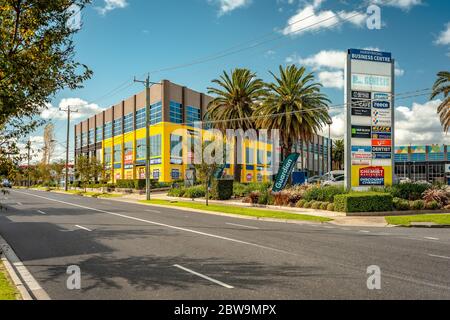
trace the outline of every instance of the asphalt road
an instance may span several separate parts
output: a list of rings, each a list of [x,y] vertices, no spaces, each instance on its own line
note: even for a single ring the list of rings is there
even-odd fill
[[[344,228],[323,224],[289,224],[241,219],[105,200],[34,191],[14,190],[0,202],[8,209],[0,212],[0,233],[12,247],[31,273],[52,299],[236,299],[450,299],[450,233],[449,229]],[[73,265],[79,266],[81,271],[81,290],[68,290],[66,283],[68,277],[67,268]],[[367,267],[377,265],[381,270],[381,290],[369,290],[367,286]]]

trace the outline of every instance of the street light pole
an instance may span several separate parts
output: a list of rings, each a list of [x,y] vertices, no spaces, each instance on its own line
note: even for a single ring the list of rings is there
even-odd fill
[[[27,163],[27,184],[28,190],[31,186],[30,171],[30,167],[31,149],[31,140],[29,140],[26,147],[28,152]]]
[[[150,82],[150,75],[148,75],[145,81],[137,80],[135,77],[134,82],[138,83],[142,83],[145,85],[146,93],[146,197],[147,201],[151,201],[151,179],[150,175],[151,167],[151,150],[150,141],[151,127],[150,129],[151,123],[151,110],[150,91],[151,85],[161,84],[160,83]]]
[[[66,193],[68,191],[69,173],[69,159],[70,139],[70,125],[71,113],[75,113],[79,111],[77,110],[72,110],[70,105],[69,107],[68,105],[67,110],[60,108],[60,111],[67,112],[67,133],[66,152],[66,160],[65,185],[65,189]]]
[[[331,126],[333,123],[334,122],[330,119],[328,122],[329,129],[328,132],[328,172],[331,176],[332,167],[332,163],[331,165],[332,160],[332,156],[331,154],[332,150],[331,141]]]

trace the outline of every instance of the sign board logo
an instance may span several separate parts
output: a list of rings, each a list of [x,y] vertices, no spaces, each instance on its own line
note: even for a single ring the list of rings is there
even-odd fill
[[[391,133],[372,133],[372,139],[377,140],[387,140],[392,139],[392,137]]]
[[[368,168],[364,168],[360,169],[359,174],[360,185],[363,186],[383,186],[385,183],[385,171],[383,167],[366,167]]]
[[[375,133],[391,133],[392,131],[391,127],[389,126],[373,126],[372,128],[372,132]]]
[[[387,93],[375,93],[373,94],[374,100],[386,101],[390,99],[390,95]]]
[[[371,108],[371,102],[372,101],[368,100],[352,99],[352,107],[355,108]]]
[[[380,126],[380,125],[384,126],[388,126],[392,125],[392,120],[390,119],[385,119],[373,118],[372,120],[372,124],[375,126]]]
[[[390,102],[384,101],[374,101],[373,104],[373,108],[378,109],[390,109]]]
[[[371,139],[371,133],[372,135],[371,128],[372,127],[366,126],[358,126],[354,125],[353,127],[352,125],[352,137],[355,138]]]
[[[361,91],[352,91],[352,98],[355,99],[363,99],[370,100],[372,99],[372,95],[371,92]]]
[[[385,92],[390,92],[391,88],[391,78],[386,76],[371,75],[357,74],[353,74],[351,77],[352,88],[358,90],[373,90]]]
[[[388,146],[376,146],[372,147],[372,152],[375,153],[391,153],[392,151],[392,147]]]
[[[353,60],[359,60],[376,62],[387,63],[391,63],[392,61],[392,54],[387,52],[373,51],[369,50],[351,49],[349,50],[350,58]]]
[[[391,147],[392,145],[392,140],[372,140],[372,146],[375,147]]]
[[[379,119],[392,119],[392,114],[391,109],[381,109],[375,110],[375,108],[372,112],[373,117]]]
[[[373,159],[377,159],[384,160],[392,159],[392,154],[390,153],[374,153],[373,155]]]
[[[371,115],[371,109],[365,108],[352,108],[352,116],[357,116],[370,117]]]

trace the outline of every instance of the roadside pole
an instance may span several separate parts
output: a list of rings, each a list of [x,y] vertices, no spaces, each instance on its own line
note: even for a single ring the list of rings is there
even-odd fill
[[[71,113],[76,113],[79,111],[77,110],[72,110],[70,105],[69,107],[68,105],[67,110],[65,110],[61,108],[58,110],[65,112],[67,112],[67,132],[66,151],[66,158],[65,185],[65,189],[66,193],[68,191],[69,179],[69,159],[70,139],[70,125]]]
[[[30,167],[31,149],[31,141],[29,138],[29,140],[26,147],[28,152],[27,159],[27,188],[29,189],[31,186],[30,171]]]

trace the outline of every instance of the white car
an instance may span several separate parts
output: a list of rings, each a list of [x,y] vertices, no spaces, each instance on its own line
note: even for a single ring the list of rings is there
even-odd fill
[[[339,176],[337,176],[324,182],[323,185],[326,186],[344,186],[345,182],[345,176],[343,175]]]

